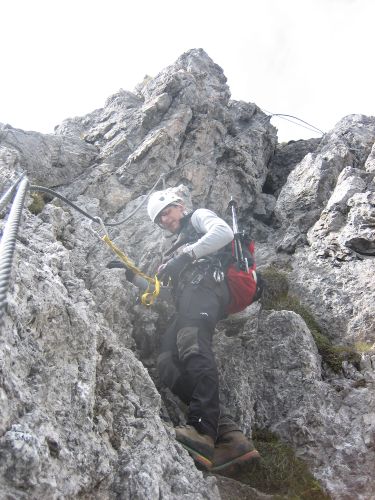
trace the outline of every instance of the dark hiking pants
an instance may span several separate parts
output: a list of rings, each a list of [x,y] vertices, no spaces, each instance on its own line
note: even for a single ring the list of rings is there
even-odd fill
[[[179,294],[176,306],[176,314],[167,330],[162,337],[158,365],[161,381],[189,407],[187,423],[193,426],[201,433],[210,435],[215,441],[218,433],[220,413],[218,372],[212,346],[212,338],[217,321],[224,317],[224,312],[229,300],[229,293],[225,282],[217,283],[211,278],[204,278],[198,285],[187,284]],[[233,430],[238,429],[228,416],[223,416],[222,428]]]

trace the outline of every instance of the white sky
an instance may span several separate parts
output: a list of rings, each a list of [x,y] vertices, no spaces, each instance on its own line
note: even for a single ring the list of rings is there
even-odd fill
[[[83,115],[103,106],[106,99],[121,88],[132,91],[146,74],[154,76],[188,49],[202,47],[214,61],[223,68],[234,99],[253,102],[268,111],[297,116],[327,132],[345,115],[353,113],[375,115],[375,102],[373,91],[375,86],[374,41],[375,0],[184,0],[10,0],[0,0],[0,121],[22,129],[49,133],[65,118]],[[311,132],[284,120],[274,118],[272,122],[279,128],[279,141],[317,136]]]

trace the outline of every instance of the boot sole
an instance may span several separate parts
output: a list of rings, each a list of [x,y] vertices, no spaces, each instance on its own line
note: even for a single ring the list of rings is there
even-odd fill
[[[179,441],[179,442],[189,453],[196,462],[203,467],[208,470],[212,470],[211,468],[213,464],[213,462],[205,457],[201,454],[195,450],[194,450],[185,444]]]
[[[250,461],[260,458],[260,454],[257,450],[253,450],[251,451],[250,451],[245,454],[235,458],[218,466],[213,465],[210,469],[211,472],[214,472],[222,470],[232,465],[237,464],[243,464]]]

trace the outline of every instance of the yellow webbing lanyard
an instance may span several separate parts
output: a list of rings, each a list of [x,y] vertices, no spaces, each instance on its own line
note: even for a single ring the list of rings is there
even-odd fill
[[[149,306],[153,304],[156,298],[160,292],[160,282],[155,274],[155,279],[148,276],[135,266],[129,258],[111,241],[108,235],[104,235],[101,239],[106,243],[119,258],[123,261],[127,268],[134,272],[136,274],[147,280],[148,286],[146,292],[141,295],[141,303],[144,305]],[[154,285],[154,289],[152,293],[149,290],[151,284]]]

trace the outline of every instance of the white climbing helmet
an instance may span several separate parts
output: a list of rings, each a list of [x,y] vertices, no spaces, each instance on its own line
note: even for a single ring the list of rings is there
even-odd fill
[[[168,188],[168,189],[152,193],[148,201],[147,210],[150,218],[154,223],[159,213],[160,213],[163,209],[169,205],[174,203],[178,204],[182,204],[181,196],[177,194],[175,188]]]

